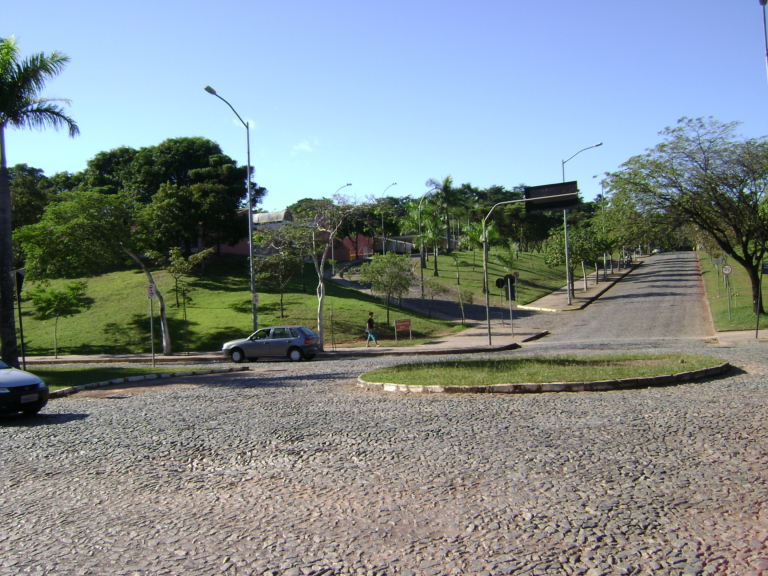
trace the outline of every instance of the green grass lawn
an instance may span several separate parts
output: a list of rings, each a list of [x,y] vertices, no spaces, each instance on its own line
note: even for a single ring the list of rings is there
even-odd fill
[[[85,312],[59,320],[59,354],[134,353],[150,351],[149,324],[149,302],[146,297],[147,278],[139,270],[127,269],[108,273],[88,279],[87,295],[95,301],[93,307]],[[246,336],[251,333],[251,307],[245,258],[227,257],[214,264],[207,265],[204,273],[190,279],[192,302],[187,305],[188,349],[192,351],[217,351],[225,341]],[[326,297],[324,309],[325,346],[329,347],[332,340],[338,344],[364,341],[365,322],[370,310],[376,314],[379,340],[394,341],[394,319],[411,318],[414,338],[429,338],[463,329],[451,323],[428,318],[410,311],[390,310],[391,325],[387,325],[384,305],[380,300],[367,294],[326,283]],[[280,317],[279,295],[257,286],[260,299],[258,310],[259,326],[284,325],[303,325],[316,330],[317,300],[315,292],[317,277],[312,266],[308,265],[305,272],[306,293],[299,276],[293,281],[284,297],[284,318]],[[22,300],[25,346],[27,355],[53,355],[53,320],[39,320],[29,300]],[[174,352],[183,352],[185,348],[183,309],[176,306],[172,279],[165,271],[152,271],[157,285],[164,296]],[[161,350],[160,343],[158,308],[155,303],[155,352]],[[24,291],[34,289],[34,282],[24,284]]]
[[[728,306],[728,301],[722,273],[718,275],[709,255],[703,251],[698,251],[698,255],[701,266],[702,275],[716,329],[720,331],[745,330],[755,330],[756,324],[756,319],[752,309],[751,283],[745,269],[739,264],[730,259],[725,262],[733,268],[729,281],[731,288],[731,314],[729,319]],[[768,315],[761,315],[760,320],[760,330],[768,328]],[[762,301],[767,303],[768,293],[768,282],[764,282],[762,293]]]
[[[538,383],[561,382],[585,382],[666,375],[716,366],[724,361],[713,357],[673,354],[652,355],[636,354],[563,357],[520,358],[496,360],[471,360],[410,364],[375,370],[365,374],[361,377],[369,382],[431,386],[447,385],[458,386],[484,386],[496,384]]]

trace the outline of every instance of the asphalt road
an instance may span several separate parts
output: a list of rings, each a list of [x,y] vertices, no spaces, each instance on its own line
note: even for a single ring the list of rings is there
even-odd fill
[[[481,575],[768,574],[768,364],[763,346],[714,346],[704,342],[709,326],[700,304],[688,306],[698,284],[688,256],[666,255],[642,267],[583,312],[525,316],[524,322],[551,323],[552,336],[522,350],[492,356],[633,349],[711,354],[739,366],[731,377],[679,386],[595,393],[510,395],[444,395],[388,394],[356,388],[354,378],[363,371],[412,359],[383,357],[291,363],[257,363],[254,371],[175,380],[171,384],[115,388],[83,393],[51,402],[39,418],[5,417],[0,422],[0,574],[123,574],[418,575],[473,574]]]
[[[712,338],[715,334],[712,324],[695,252],[677,252],[651,256],[640,266],[582,311],[527,315],[522,321],[551,330],[552,335],[539,343],[540,348],[565,343],[603,343],[613,346],[623,343],[629,344],[663,340],[700,339]],[[576,282],[576,291],[582,283]]]

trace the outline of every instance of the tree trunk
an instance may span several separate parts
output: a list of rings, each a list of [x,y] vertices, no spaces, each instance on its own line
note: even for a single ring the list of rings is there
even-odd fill
[[[4,130],[5,126],[0,124],[0,339],[2,360],[12,367],[19,367],[17,342],[16,337],[14,307],[14,279],[12,275],[12,244],[10,182],[7,168],[4,139]]]
[[[57,315],[55,316],[54,327],[54,358],[58,360],[57,347],[57,329],[59,316]]]
[[[438,274],[437,260],[438,252],[438,247],[436,243],[434,250],[434,261],[433,266],[434,264],[433,276],[436,277],[440,274]]]
[[[584,291],[588,291],[588,277],[586,272],[585,263],[583,260],[581,262],[583,271]]]
[[[162,338],[163,355],[172,355],[171,343],[169,330],[164,301],[162,295],[154,281],[152,274],[140,259],[131,251],[121,245],[121,249],[140,266],[150,284],[155,284],[155,293],[159,304]]]
[[[759,296],[760,292],[760,277],[759,275],[760,269],[759,263],[750,267],[744,266],[750,279],[751,285],[753,308],[753,314],[764,314],[764,303]]]
[[[319,340],[319,346],[321,351],[324,350],[323,341],[323,318],[322,318],[325,294],[324,280],[321,275],[319,281],[317,288],[318,305],[317,314],[317,324]]]

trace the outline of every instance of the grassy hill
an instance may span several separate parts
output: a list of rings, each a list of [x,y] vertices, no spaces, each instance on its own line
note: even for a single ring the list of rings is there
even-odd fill
[[[88,283],[87,295],[95,301],[92,308],[77,315],[59,319],[58,340],[60,354],[75,354],[145,352],[150,350],[149,302],[146,296],[147,277],[137,269],[125,269],[86,279]],[[203,272],[189,279],[192,290],[188,295],[192,300],[187,306],[187,347],[193,351],[219,351],[223,342],[248,335],[251,331],[251,309],[246,260],[240,257],[227,257],[207,266]],[[394,329],[385,325],[384,307],[380,301],[366,294],[327,283],[324,319],[326,347],[330,345],[332,337],[336,343],[363,342],[365,323],[369,311],[374,311],[380,325],[379,334],[382,339],[394,339]],[[315,292],[317,279],[313,266],[307,265],[305,272],[306,293],[303,289],[300,276],[293,281],[284,297],[285,318],[280,318],[279,294],[269,292],[257,286],[260,301],[257,312],[260,327],[285,324],[297,324],[316,329],[317,299]],[[53,355],[53,320],[40,320],[36,314],[30,301],[22,299],[24,337],[27,355]],[[162,270],[152,270],[155,281],[165,300],[174,352],[184,352],[185,346],[183,307],[176,307],[172,278]],[[460,328],[451,323],[427,318],[409,311],[395,311],[395,317],[411,317],[414,338],[428,338]],[[160,350],[158,306],[155,300],[155,352]],[[35,283],[29,282],[24,285],[25,292],[35,288]],[[51,286],[59,286],[66,281],[54,281]]]

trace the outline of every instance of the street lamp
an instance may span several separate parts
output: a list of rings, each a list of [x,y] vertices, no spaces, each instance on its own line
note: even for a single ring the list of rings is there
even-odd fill
[[[564,229],[565,251],[567,282],[566,293],[567,291],[567,303],[570,307],[572,303],[572,283],[568,242],[567,208],[564,212]],[[567,159],[561,161],[562,175],[562,181],[565,182],[565,164],[583,151],[597,147],[602,146],[602,142],[585,148],[579,151]]]
[[[250,144],[249,123],[243,120],[231,104],[217,93],[211,86],[205,86],[205,91],[217,97],[227,104],[244,126],[246,128],[247,142],[247,185],[248,207],[247,213],[248,221],[248,246],[249,258],[252,325],[254,333],[258,328],[258,323],[255,288],[254,269],[253,261],[254,259],[253,246],[253,219],[252,215],[253,203],[253,195],[251,183]]]
[[[385,255],[386,251],[386,239],[384,225],[384,214],[383,203],[382,206],[382,211],[381,209],[382,217],[382,255]],[[384,195],[389,188],[398,184],[395,182],[386,187],[383,192],[381,198],[383,202]]]
[[[485,291],[485,298],[486,316],[488,340],[488,345],[491,346],[492,342],[490,320],[489,304],[490,300],[490,292],[488,284],[488,252],[487,229],[487,223],[492,213],[497,206],[526,202],[533,199],[519,199],[517,200],[505,201],[495,204],[490,210],[483,220],[483,231],[482,235],[483,243],[483,263]],[[566,193],[568,194],[555,195],[547,197],[547,199],[564,198],[566,197],[571,198],[575,196],[575,193]]]
[[[421,298],[424,299],[424,284],[423,271],[425,267],[425,258],[424,245],[421,222],[421,205],[425,198],[431,193],[437,190],[437,188],[432,188],[423,194],[418,205],[418,221],[419,231],[420,253],[420,266],[421,288]]]

